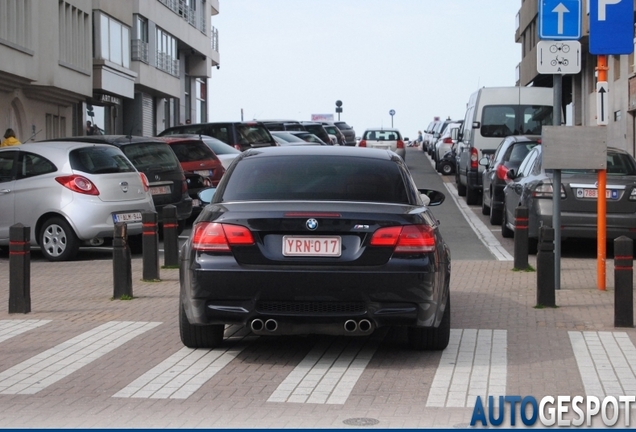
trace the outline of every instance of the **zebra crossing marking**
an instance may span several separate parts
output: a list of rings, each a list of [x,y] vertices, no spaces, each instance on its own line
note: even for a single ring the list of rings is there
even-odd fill
[[[0,373],[0,394],[34,394],[53,384],[115,349],[137,336],[161,324],[157,322],[125,322],[111,321],[77,336]]]
[[[51,322],[51,320],[0,320],[0,342],[2,342],[16,336]]]
[[[378,347],[385,333],[381,337],[359,338],[351,338],[323,339],[317,344],[312,349],[285,379],[269,398],[268,402],[304,403],[327,404],[344,404]]]
[[[506,394],[507,372],[507,330],[469,329],[452,329],[449,345],[443,352],[442,356],[430,389],[426,404],[427,407],[472,407],[477,397],[481,396],[483,401],[489,395],[498,396]]]
[[[626,332],[597,332],[589,331],[585,332],[569,331],[569,336],[577,364],[584,386],[587,395],[602,398],[609,396],[636,395],[636,348]]]
[[[181,399],[186,399],[194,393],[246,348],[249,344],[233,344],[230,348],[200,349],[183,348],[147,372],[117,393],[112,397],[127,398]],[[258,338],[255,336],[250,336],[251,332],[245,326],[229,326],[225,331],[225,338],[238,341],[248,341]]]

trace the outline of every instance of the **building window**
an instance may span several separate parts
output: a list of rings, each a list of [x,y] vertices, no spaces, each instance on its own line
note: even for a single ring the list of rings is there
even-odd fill
[[[614,55],[613,58],[614,59],[613,64],[613,69],[614,81],[616,81],[620,79],[621,73],[621,56],[618,55]]]
[[[46,132],[46,139],[53,139],[62,137],[66,136],[66,121],[65,117],[51,114],[46,114],[45,118]]]
[[[158,26],[156,31],[157,43],[156,67],[161,70],[175,76],[179,76],[179,67],[177,53],[177,46],[176,39],[171,35],[160,28]]]
[[[92,57],[89,44],[91,27],[88,14],[66,2],[60,2],[58,11],[59,15],[59,55],[60,64],[77,68],[89,74],[92,61]]]
[[[621,121],[622,117],[622,111],[620,110],[614,112],[614,121],[617,122]]]
[[[184,94],[185,120],[187,121],[192,119],[191,112],[191,95],[190,97],[191,89],[191,80],[190,76],[185,75],[185,90]]]
[[[133,33],[134,31],[134,37],[132,41],[132,60],[137,61],[141,61],[145,63],[149,63],[148,48],[149,39],[148,36],[148,20],[139,15],[135,15]]]
[[[196,122],[199,123],[205,122],[207,119],[207,90],[206,81],[201,79],[196,79],[196,96],[197,100],[196,109]]]
[[[32,4],[31,0],[2,0],[0,3],[0,43],[5,43],[14,44],[27,50],[32,48],[32,36],[33,32],[31,23],[32,19],[31,8]]]
[[[97,13],[99,19],[95,21],[99,27],[95,32],[99,39],[95,41],[96,51],[96,58],[107,60],[126,68],[130,68],[130,29],[126,26],[110,17],[101,13]]]

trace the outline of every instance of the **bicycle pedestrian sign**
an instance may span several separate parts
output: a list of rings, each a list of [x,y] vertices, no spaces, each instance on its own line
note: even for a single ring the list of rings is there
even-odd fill
[[[581,68],[581,47],[580,42],[576,41],[554,41],[539,41],[537,45],[537,72],[541,74],[576,74],[580,72]]]

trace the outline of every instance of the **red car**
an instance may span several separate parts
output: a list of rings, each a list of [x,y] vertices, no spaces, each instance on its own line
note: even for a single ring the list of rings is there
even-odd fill
[[[198,200],[197,194],[202,188],[210,186],[216,187],[226,170],[217,156],[204,142],[197,138],[188,138],[167,136],[160,138],[168,143],[173,151],[176,155],[185,173],[188,180],[188,187],[189,195],[195,200],[192,207],[196,207]],[[202,181],[192,181],[195,174],[201,177]]]

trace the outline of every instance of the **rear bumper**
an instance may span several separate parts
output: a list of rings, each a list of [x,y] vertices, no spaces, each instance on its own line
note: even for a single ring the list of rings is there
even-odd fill
[[[347,334],[343,325],[349,320],[360,321],[367,318],[372,324],[372,328],[392,325],[403,326],[436,327],[439,323],[442,315],[440,308],[444,303],[449,277],[447,267],[441,267],[435,272],[429,264],[418,266],[404,262],[367,270],[322,270],[281,268],[269,269],[248,269],[238,266],[232,256],[222,257],[220,264],[225,264],[224,268],[202,269],[199,264],[190,265],[187,261],[183,263],[181,275],[181,300],[191,324],[232,324],[249,325],[255,319],[265,321],[272,319],[278,323],[278,334],[291,334],[311,332],[331,334]]]

